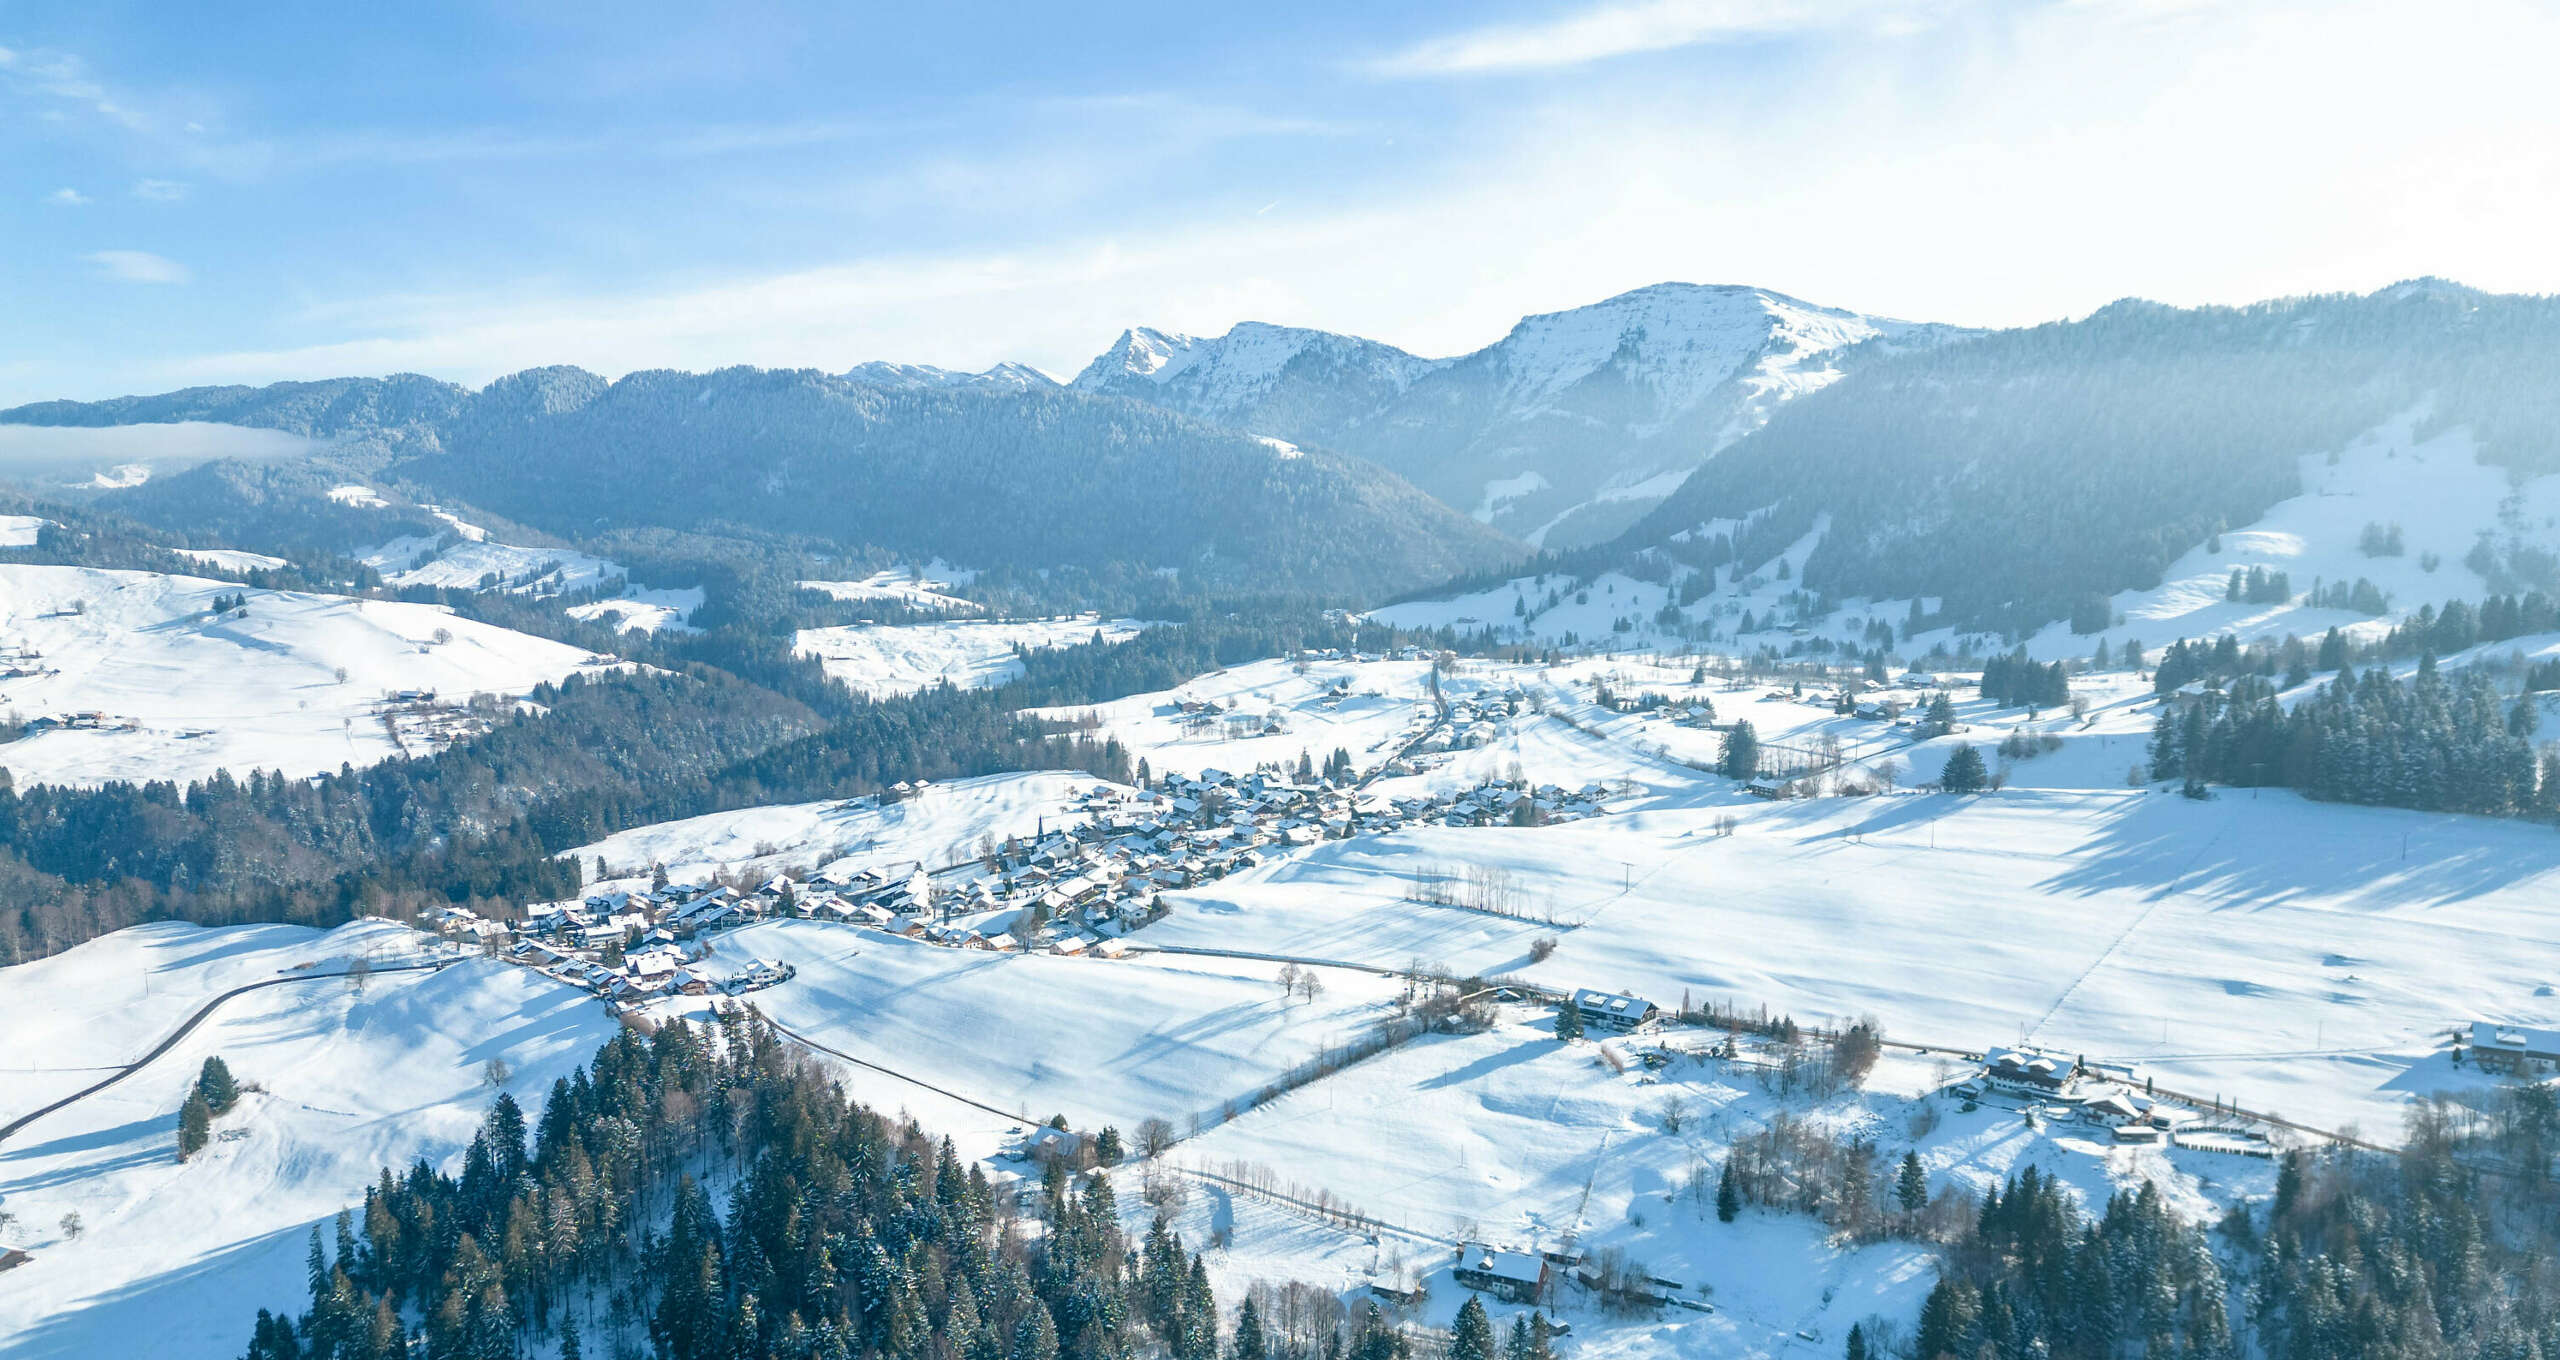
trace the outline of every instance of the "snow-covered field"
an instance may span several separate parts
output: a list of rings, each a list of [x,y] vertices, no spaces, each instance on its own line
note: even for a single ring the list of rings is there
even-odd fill
[[[2537,1025],[2560,1022],[2560,947],[2538,923],[2560,879],[2560,844],[2532,825],[2319,805],[2273,790],[2197,804],[2162,793],[2014,789],[1978,799],[1919,794],[1781,804],[1707,795],[1692,805],[1536,829],[1420,829],[1329,845],[1170,899],[1174,913],[1135,939],[1399,966],[1420,957],[1464,973],[1518,973],[1551,986],[1630,989],[1669,1005],[1684,997],[1767,1005],[1813,1021],[1877,1015],[1896,1038],[1977,1049],[2022,1040],[2139,1064],[2165,1084],[2324,1125],[2396,1134],[2402,1100],[2453,1080],[2439,1037],[2475,1016]],[[1503,873],[1532,921],[1403,902],[1422,868],[1457,863]],[[1557,939],[1552,958],[1531,962],[1533,941]]]
[[[1719,1357],[1830,1353],[1851,1324],[1877,1314],[1908,1323],[1936,1276],[1928,1251],[1909,1243],[1834,1244],[1810,1218],[1749,1208],[1730,1225],[1714,1217],[1713,1177],[1735,1137],[1758,1130],[1781,1106],[1746,1064],[1679,1055],[1658,1072],[1613,1070],[1595,1043],[1559,1044],[1539,1011],[1512,1009],[1487,1033],[1430,1036],[1349,1069],[1181,1145],[1179,1165],[1251,1182],[1254,1168],[1304,1197],[1321,1188],[1357,1210],[1427,1237],[1477,1239],[1521,1249],[1619,1249],[1714,1312],[1667,1309],[1631,1321],[1574,1309],[1577,1355]],[[2273,1175],[2266,1163],[2191,1151],[2113,1146],[2102,1132],[2059,1126],[2029,1130],[2012,1110],[1988,1106],[1970,1113],[1920,1094],[1936,1075],[1921,1063],[1887,1060],[1864,1092],[1793,1107],[1798,1116],[1873,1139],[1888,1157],[1916,1149],[1933,1181],[1985,1188],[2033,1163],[2099,1206],[2113,1189],[2156,1179],[2174,1202],[2205,1212],[2239,1194],[2263,1194]],[[1374,1246],[1334,1236],[1247,1193],[1211,1181],[1195,1187],[1182,1227],[1197,1242],[1228,1226],[1234,1241],[1207,1258],[1220,1283],[1237,1291],[1254,1279],[1308,1278],[1343,1288],[1425,1280],[1433,1290],[1422,1316],[1444,1328],[1468,1293],[1447,1276],[1453,1252],[1428,1241],[1383,1235]],[[1717,1035],[1693,1032],[1674,1040],[1702,1051]],[[1487,1301],[1502,1333],[1516,1308]],[[1662,1114],[1675,1101],[1684,1116],[1675,1132]],[[1825,1339],[1819,1348],[1797,1341],[1800,1331]],[[1928,1106],[1934,1127],[1912,1122]],[[1705,1197],[1691,1188],[1703,1168]]]
[[[850,926],[784,920],[753,926],[722,938],[723,955],[774,959],[794,965],[796,978],[754,995],[758,1009],[812,1041],[945,1087],[960,1096],[1040,1120],[1061,1112],[1079,1129],[1115,1124],[1127,1138],[1145,1117],[1164,1117],[1186,1131],[1195,1115],[1210,1123],[1230,1101],[1240,1106],[1292,1067],[1353,1038],[1385,1015],[1400,986],[1385,979],[1348,973],[1327,977],[1325,993],[1312,1001],[1284,997],[1272,965],[1214,959],[1095,959],[946,948]]]
[[[26,675],[0,680],[0,706],[24,721],[93,712],[105,715],[100,728],[46,730],[0,747],[0,760],[20,783],[93,784],[116,779],[194,779],[225,768],[241,775],[256,767],[305,774],[379,761],[400,751],[378,711],[386,694],[422,688],[456,701],[478,692],[514,694],[569,674],[591,659],[578,649],[455,616],[440,607],[305,593],[248,591],[247,616],[210,614],[213,597],[244,592],[234,583],[191,577],[55,566],[0,565],[0,640]],[[401,731],[411,748],[430,738],[412,724]]]
[[[203,564],[227,570],[244,571],[281,568],[288,565],[287,559],[235,549],[181,549],[174,550],[178,555]]]
[[[819,592],[840,601],[857,603],[871,601],[892,602],[920,609],[973,613],[982,607],[977,603],[948,593],[974,579],[975,573],[937,560],[923,567],[884,570],[859,580],[803,580],[798,583],[802,588]]]
[[[880,698],[912,693],[946,682],[963,689],[999,685],[1022,673],[1017,651],[1074,646],[1095,640],[1124,641],[1147,625],[1131,619],[1104,621],[1089,614],[1070,618],[883,626],[860,625],[803,630],[796,635],[797,651],[819,659],[828,673],[857,691]]]
[[[495,1093],[483,1081],[487,1060],[501,1057],[515,1070],[508,1089],[537,1111],[542,1093],[612,1033],[612,1022],[592,1000],[527,970],[471,959],[436,973],[379,973],[355,991],[342,979],[315,979],[243,994],[138,1075],[33,1123],[0,1148],[0,1203],[18,1216],[12,1238],[34,1258],[0,1280],[0,1357],[24,1360],[120,1355],[214,1359],[239,1353],[258,1307],[291,1311],[307,1296],[302,1262],[308,1230],[355,1202],[383,1165],[456,1161]],[[11,1060],[125,1061],[144,1053],[208,995],[307,962],[325,972],[352,955],[408,949],[414,933],[375,920],[327,933],[274,925],[209,931],[174,925],[138,927],[39,963],[0,971],[0,1032]],[[184,1165],[174,1159],[176,1111],[205,1057],[219,1054],[251,1091],[216,1126],[216,1142]],[[81,1221],[76,1240],[59,1227],[68,1213]],[[155,994],[134,995],[147,976]]]
[[[564,612],[574,618],[591,621],[610,621],[619,632],[693,631],[688,619],[705,601],[705,592],[699,588],[677,589],[628,589],[620,596],[569,606]]]
[[[633,828],[570,852],[590,877],[599,858],[614,874],[646,877],[651,866],[664,866],[675,881],[697,881],[743,868],[761,874],[789,871],[810,872],[847,859],[874,866],[916,861],[937,868],[974,856],[985,839],[1032,835],[1044,821],[1054,825],[1081,818],[1073,809],[1079,794],[1102,784],[1089,776],[1055,771],[988,776],[933,785],[915,798],[883,805],[864,799],[756,807]]]
[[[385,964],[422,956],[423,940],[413,932],[384,926],[349,928],[323,940],[305,928],[270,924],[212,931],[168,922],[119,931],[53,956],[0,971],[13,1004],[0,1009],[0,1123],[97,1081],[141,1053],[203,1003],[223,991],[297,970],[338,969],[357,956]]]
[[[359,553],[359,559],[382,573],[385,583],[396,588],[414,586],[469,590],[492,588],[545,596],[595,588],[624,570],[607,559],[566,549],[520,547],[466,536],[447,544],[435,538],[407,535]]]
[[[1170,691],[1142,694],[1099,705],[1031,710],[1039,716],[1064,720],[1092,718],[1100,724],[1099,734],[1118,739],[1156,772],[1194,773],[1208,767],[1246,772],[1265,762],[1294,763],[1303,751],[1319,762],[1337,748],[1349,751],[1357,767],[1366,771],[1399,750],[1410,726],[1428,711],[1428,662],[1392,661],[1363,663],[1266,659],[1200,676]]]

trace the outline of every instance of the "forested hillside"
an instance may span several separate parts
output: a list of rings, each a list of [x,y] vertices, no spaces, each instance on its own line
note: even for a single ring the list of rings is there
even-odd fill
[[[555,366],[504,377],[478,393],[410,377],[205,389],[92,404],[49,402],[0,414],[18,424],[95,425],[197,420],[252,424],[355,441],[362,466],[427,498],[469,503],[564,538],[659,528],[736,539],[792,539],[998,568],[1176,570],[1197,587],[1372,596],[1491,566],[1520,554],[1518,546],[1369,462],[1248,437],[1137,403],[980,375],[967,381],[919,382],[912,371],[848,375],[736,368],[710,374],[639,372],[612,384],[589,372]],[[240,540],[345,551],[365,532],[328,495],[340,459],[262,467],[223,462],[115,495],[116,508],[154,524]]]
[[[1827,531],[1798,569],[1803,588],[1836,596],[1942,597],[1944,622],[1984,628],[2027,628],[2068,615],[2073,601],[2157,584],[2163,567],[2219,530],[2245,524],[2300,488],[2300,458],[2326,453],[2395,416],[2422,410],[2419,439],[2458,425],[2474,433],[2484,458],[2522,475],[2560,470],[2560,299],[2487,295],[2427,280],[2360,297],[2333,296],[2190,310],[2123,301],[2091,316],[1881,360],[1778,412],[1765,427],[1704,467],[1619,543],[1635,551],[1706,523],[1749,519],[1753,550],[1784,548],[1830,517]]]
[[[237,385],[190,388],[151,396],[128,396],[98,402],[48,401],[0,411],[0,424],[91,427],[197,421],[275,429],[316,439],[404,427],[434,427],[457,416],[472,399],[467,388],[413,374],[402,374],[381,378],[344,378],[253,387]]]
[[[804,533],[925,557],[1029,567],[1128,561],[1262,589],[1301,587],[1349,592],[1434,578],[1503,559],[1512,545],[1373,465],[1320,452],[1295,453],[1136,403],[1063,392],[885,388],[815,373],[731,369],[711,374],[639,373],[599,390],[558,372],[495,384],[449,438],[446,453],[413,458],[396,470],[410,479],[558,534],[611,524]]]

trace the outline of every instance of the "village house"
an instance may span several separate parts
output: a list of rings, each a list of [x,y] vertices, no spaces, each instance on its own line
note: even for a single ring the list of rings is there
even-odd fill
[[[2046,1099],[2068,1099],[2080,1073],[2074,1060],[2032,1049],[1994,1049],[1986,1057],[1983,1079],[1992,1089],[2018,1096]]]
[[[1579,1013],[1586,1030],[1595,1029],[1623,1032],[1633,1030],[1653,1020],[1660,1013],[1654,1004],[1640,997],[1624,994],[1612,994],[1586,988],[1575,991],[1570,1001]]]
[[[1551,1265],[1539,1254],[1500,1249],[1471,1241],[1461,1247],[1453,1276],[1457,1284],[1514,1304],[1531,1305],[1542,1301],[1551,1278]]]

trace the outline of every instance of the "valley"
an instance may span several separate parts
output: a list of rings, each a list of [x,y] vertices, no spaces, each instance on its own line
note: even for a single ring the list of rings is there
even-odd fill
[[[1446,360],[1330,332],[1245,322],[1212,340],[1135,327],[1066,385],[1025,367],[517,373],[482,386],[371,378],[17,408],[0,428],[133,430],[222,420],[327,448],[14,493],[0,509],[0,850],[20,898],[0,937],[0,1360],[146,1349],[179,1358],[281,1353],[346,1322],[523,1357],[669,1351],[667,1242],[707,1243],[733,1334],[760,1333],[762,1299],[867,1323],[774,1267],[828,1222],[827,1290],[902,1298],[904,1262],[983,1253],[1026,1282],[987,1285],[1031,1360],[1112,1353],[1033,1302],[1090,1243],[1140,1319],[1171,1269],[1189,1317],[1125,1322],[1137,1355],[1269,1309],[1278,1353],[1454,1354],[1479,1317],[1543,1357],[1911,1356],[2059,1269],[2121,1317],[2146,1298],[2189,1354],[2235,1354],[2236,1292],[2281,1277],[2313,1213],[2393,1214],[2448,1185],[2537,1185],[2560,1016],[2547,903],[2560,879],[2560,609],[2548,542],[2560,495],[2528,400],[2486,375],[2532,375],[2547,301],[2410,288],[2241,309],[2116,308],[2023,332],[1900,323],[1752,289],[1668,284],[1522,320],[1498,343]],[[2123,393],[2178,393],[2129,424],[2098,420]]]

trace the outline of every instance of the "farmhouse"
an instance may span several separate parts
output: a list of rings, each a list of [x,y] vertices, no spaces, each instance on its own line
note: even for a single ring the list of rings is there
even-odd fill
[[[1612,994],[1586,988],[1574,992],[1570,1003],[1578,1010],[1586,1027],[1626,1031],[1632,1030],[1654,1019],[1660,1013],[1654,1004],[1640,997],[1624,994]]]
[[[2059,1098],[2067,1096],[2078,1074],[2078,1066],[2073,1060],[2031,1049],[1995,1049],[1987,1055],[1984,1078],[1991,1087],[2011,1094],[2039,1098]]]
[[[1458,1284],[1515,1304],[1534,1304],[1541,1299],[1550,1280],[1550,1266],[1539,1254],[1502,1250],[1472,1241],[1462,1246],[1453,1275]]]
[[[2471,1026],[2470,1041],[2474,1059],[2503,1060],[2516,1065],[2531,1061],[2560,1062],[2560,1031],[2519,1027],[2480,1021]]]

